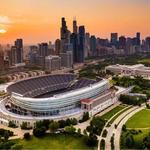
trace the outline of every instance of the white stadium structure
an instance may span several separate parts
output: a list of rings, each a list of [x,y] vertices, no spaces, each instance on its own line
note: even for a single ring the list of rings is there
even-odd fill
[[[106,71],[108,70],[117,75],[128,76],[141,76],[146,79],[150,79],[150,67],[146,67],[142,64],[130,65],[122,65],[116,64],[118,65],[111,65],[106,67],[105,69]]]
[[[14,122],[17,126],[21,126],[22,122],[27,122],[29,126],[34,126],[35,122],[41,120],[47,119],[51,120],[52,119],[57,120],[71,118],[75,118],[80,119],[83,115],[83,113],[88,111],[91,117],[92,116],[105,109],[113,104],[117,102],[116,91],[110,87],[108,80],[105,79],[93,80],[85,78],[77,79],[76,75],[70,74],[58,74],[54,75],[50,75],[38,77],[20,81],[12,84],[7,87],[7,91],[10,96],[0,101],[0,108],[1,106],[0,113],[1,123],[6,124],[10,121]]]

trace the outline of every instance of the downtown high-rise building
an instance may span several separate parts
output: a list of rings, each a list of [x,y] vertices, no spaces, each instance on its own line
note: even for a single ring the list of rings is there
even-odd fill
[[[141,34],[142,33],[138,32],[136,34],[137,41],[137,45],[140,46],[141,44]]]
[[[84,61],[84,57],[85,43],[85,27],[83,26],[79,26],[79,33],[78,37],[79,35],[78,39],[79,37],[78,50],[78,60],[76,60],[80,63],[83,63]]]
[[[78,33],[78,29],[77,22],[74,18],[73,23],[73,33],[77,34]]]
[[[3,70],[4,68],[4,53],[0,44],[0,70]]]
[[[61,53],[63,53],[67,51],[68,50],[68,46],[67,48],[70,39],[69,35],[70,37],[70,31],[68,30],[65,18],[63,17],[61,20],[61,33],[60,34],[61,38],[60,36],[61,40]]]
[[[72,33],[70,37],[70,43],[72,44],[73,52],[73,62],[76,63],[78,62],[78,34],[74,33]]]
[[[118,38],[118,33],[111,33],[111,37],[110,41],[112,45],[117,46]]]
[[[90,48],[92,56],[96,56],[96,38],[93,34],[90,38]]]
[[[16,53],[16,64],[24,63],[23,62],[23,40],[22,39],[18,39],[15,41]]]
[[[125,49],[126,47],[126,37],[124,36],[120,36],[119,39],[119,48],[121,49]]]
[[[90,48],[90,33],[86,33],[85,36],[85,44],[84,57],[87,58],[90,56],[92,56]]]
[[[55,55],[59,55],[60,54],[61,46],[61,40],[60,39],[56,39],[55,42]]]

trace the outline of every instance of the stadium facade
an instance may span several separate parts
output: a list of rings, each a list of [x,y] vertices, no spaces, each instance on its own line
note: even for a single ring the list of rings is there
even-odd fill
[[[57,120],[71,118],[75,118],[80,119],[83,115],[84,112],[89,112],[90,116],[92,116],[110,106],[115,103],[116,103],[117,99],[115,95],[115,90],[111,89],[108,80],[104,79],[96,80],[98,81],[85,78],[77,79],[76,75],[70,74],[58,74],[56,75],[51,75],[38,77],[25,80],[17,82],[11,85],[7,88],[7,92],[8,92],[10,96],[1,101],[0,104],[1,109],[0,111],[1,123],[8,124],[9,121],[13,121],[16,125],[20,126],[23,122],[27,122],[29,126],[34,126],[35,122],[41,120],[47,119],[51,120],[52,119]]]

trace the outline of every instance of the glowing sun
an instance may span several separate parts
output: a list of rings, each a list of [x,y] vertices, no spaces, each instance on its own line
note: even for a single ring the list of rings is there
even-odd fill
[[[0,29],[0,34],[3,34],[7,32],[5,29]]]

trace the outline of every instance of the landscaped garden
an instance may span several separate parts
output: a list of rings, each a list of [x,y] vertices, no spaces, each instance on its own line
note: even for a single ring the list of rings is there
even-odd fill
[[[126,107],[128,106],[126,105],[120,105],[114,108],[110,111],[101,116],[102,119],[107,120],[108,120],[112,117],[117,113]]]
[[[122,130],[121,141],[121,148],[124,149],[146,149],[144,148],[150,149],[150,116],[150,110],[148,109],[144,109],[137,113],[127,121],[126,126],[125,124]]]

